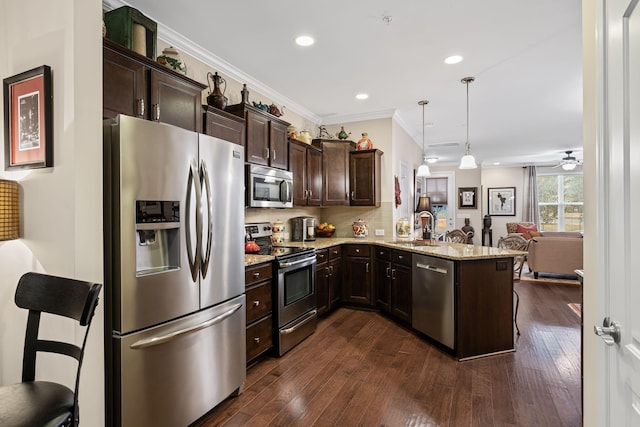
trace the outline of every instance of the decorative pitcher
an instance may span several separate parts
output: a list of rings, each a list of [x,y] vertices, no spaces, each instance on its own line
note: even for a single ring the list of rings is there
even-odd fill
[[[226,91],[226,81],[216,72],[212,75],[209,71],[207,74],[207,80],[209,84],[210,93],[207,97],[207,101],[208,105],[221,109],[223,109],[227,106],[228,98],[224,95],[224,91]],[[211,90],[211,85],[208,80],[213,80],[213,90]],[[224,83],[224,90],[221,91],[220,87],[221,83]]]

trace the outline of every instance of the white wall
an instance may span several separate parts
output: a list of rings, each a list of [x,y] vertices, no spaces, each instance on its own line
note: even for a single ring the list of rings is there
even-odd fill
[[[22,349],[26,315],[14,306],[13,297],[18,279],[25,272],[36,271],[102,283],[102,136],[101,129],[102,91],[101,2],[97,0],[63,0],[52,2],[41,0],[0,0],[0,51],[4,52],[0,65],[0,77],[5,78],[45,64],[51,66],[53,79],[53,128],[54,168],[15,172],[0,171],[0,178],[19,181],[22,213],[22,236],[20,240],[0,243],[0,384],[6,384],[20,381]],[[103,299],[90,333],[80,390],[81,416],[83,426],[104,425]],[[36,377],[62,381],[71,387],[75,366],[55,362],[45,357],[39,363]],[[68,322],[47,320],[43,333],[62,335],[81,343],[81,331],[70,330]],[[0,164],[4,165],[4,152],[0,149]],[[4,143],[4,122],[0,137]]]
[[[488,188],[505,187],[515,187],[516,203],[515,208],[515,216],[492,216],[492,241],[494,248],[497,244],[499,238],[507,235],[506,226],[506,222],[517,222],[521,221],[523,208],[524,184],[526,176],[526,169],[522,167],[502,167],[494,168],[482,169],[482,175],[481,179],[483,196],[482,211],[483,216],[488,213],[487,196]],[[481,226],[480,230],[476,229],[476,235],[481,236]]]

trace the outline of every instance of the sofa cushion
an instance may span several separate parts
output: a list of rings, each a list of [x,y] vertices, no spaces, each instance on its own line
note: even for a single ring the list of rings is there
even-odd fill
[[[540,237],[542,234],[541,232],[537,231],[530,231],[528,232],[531,237],[532,238],[536,237]]]
[[[537,225],[535,224],[529,225],[525,225],[521,223],[517,223],[517,231],[515,232],[522,234],[528,241],[532,236],[528,232],[533,231],[537,232]]]

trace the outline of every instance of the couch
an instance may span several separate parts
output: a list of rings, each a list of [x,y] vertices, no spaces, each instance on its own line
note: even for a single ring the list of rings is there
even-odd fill
[[[548,273],[566,275],[576,275],[574,270],[583,268],[583,238],[581,233],[577,232],[541,232],[539,236],[531,238],[528,248],[527,263],[535,278],[538,278],[538,273]]]

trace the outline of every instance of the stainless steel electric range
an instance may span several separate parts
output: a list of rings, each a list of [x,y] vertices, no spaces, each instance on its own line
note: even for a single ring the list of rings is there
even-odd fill
[[[314,248],[287,246],[283,244],[273,245],[271,237],[273,233],[270,223],[245,224],[246,238],[254,239],[260,248],[258,254],[274,256],[274,275],[275,279],[273,296],[274,306],[274,345],[276,355],[281,356],[314,332],[317,325],[317,312],[316,307],[315,284],[316,254]]]

